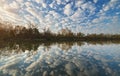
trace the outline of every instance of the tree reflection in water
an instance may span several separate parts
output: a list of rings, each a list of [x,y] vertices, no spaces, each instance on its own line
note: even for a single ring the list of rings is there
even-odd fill
[[[107,44],[112,42],[108,42],[105,44],[101,43],[101,42],[97,44],[98,43],[87,42],[89,43],[84,42],[72,43],[74,42],[51,43],[53,44],[47,43],[31,43],[27,42],[29,43],[7,43],[1,44],[0,51],[0,76],[119,76],[120,74],[120,44],[109,44],[109,45]]]

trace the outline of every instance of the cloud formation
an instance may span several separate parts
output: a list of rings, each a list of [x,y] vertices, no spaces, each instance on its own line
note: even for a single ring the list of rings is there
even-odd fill
[[[104,75],[106,75],[106,73],[112,76],[119,76],[120,69],[119,71],[120,63],[119,65],[120,61],[120,44],[110,44],[112,45],[105,44],[104,46],[99,44],[94,45],[90,44],[86,44],[81,46],[76,45],[72,46],[71,45],[67,45],[64,43],[65,44],[51,45],[48,50],[48,48],[42,45],[36,50],[32,50],[18,51],[22,49],[14,49],[8,50],[10,49],[4,50],[7,48],[2,49],[1,53],[0,54],[0,71],[1,71],[0,75],[3,76],[25,76],[47,76],[45,75],[52,76],[58,75],[57,76],[63,75],[62,76],[66,75],[75,76],[83,75],[82,76],[86,75],[90,76],[99,75],[102,73]],[[113,67],[113,65],[116,66],[116,67]],[[113,63],[112,64],[112,65],[109,64]],[[116,69],[117,66],[118,69]],[[109,53],[108,51],[109,49]],[[99,65],[99,69],[98,67]],[[101,70],[102,68],[102,72]],[[64,47],[65,46],[67,47]]]
[[[29,22],[36,24],[38,24],[38,28],[41,30],[44,28],[49,28],[53,31],[51,32],[56,32],[63,28],[68,28],[75,32],[92,33],[116,33],[120,33],[118,26],[119,28],[120,26],[120,21],[119,23],[120,17],[120,1],[118,0],[112,0],[108,1],[104,0],[105,1],[95,0],[91,0],[87,1],[83,0],[26,0],[1,0],[0,3],[0,18],[4,21],[8,21],[16,23],[26,24]],[[115,16],[116,20],[116,21],[113,20]],[[111,28],[113,31],[111,32]],[[114,24],[116,25],[113,25]],[[107,30],[109,31],[106,31]]]

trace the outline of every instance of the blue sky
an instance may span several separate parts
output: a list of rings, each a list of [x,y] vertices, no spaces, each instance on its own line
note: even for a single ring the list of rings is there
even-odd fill
[[[30,22],[37,25],[41,32],[43,28],[49,29],[47,28],[51,29],[52,32],[56,32],[66,27],[70,29],[74,32],[93,33],[119,33],[120,35],[120,0],[1,0],[0,3],[0,20],[4,22],[4,21],[8,21],[13,23],[16,24],[20,24],[25,26]]]

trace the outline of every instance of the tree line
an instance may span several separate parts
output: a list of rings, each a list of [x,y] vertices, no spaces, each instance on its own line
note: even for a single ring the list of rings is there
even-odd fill
[[[67,41],[65,40],[70,41],[82,41],[83,39],[83,41],[87,40],[85,41],[89,40],[87,41],[92,40],[120,40],[120,34],[102,34],[104,33],[98,34],[88,34],[86,35],[80,32],[78,33],[74,33],[70,30],[66,28],[67,29],[63,29],[56,34],[57,33],[52,33],[49,29],[45,30],[43,31],[45,32],[39,32],[39,30],[35,27],[31,27],[27,28],[23,26],[7,26],[7,28],[2,26],[4,25],[0,23],[0,40],[33,40],[48,41]]]

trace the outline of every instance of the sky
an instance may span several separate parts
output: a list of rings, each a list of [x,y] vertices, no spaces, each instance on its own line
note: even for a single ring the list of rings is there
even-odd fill
[[[29,23],[36,24],[40,31],[42,31],[44,28],[47,29],[49,28],[52,32],[57,32],[63,29],[67,28],[74,32],[90,33],[101,33],[120,34],[120,0],[0,0],[0,21],[5,22],[3,21],[8,21],[14,24],[17,24],[25,26]]]

